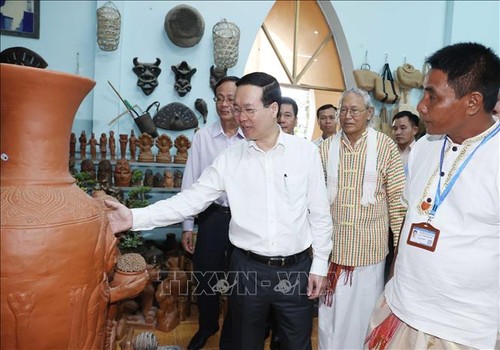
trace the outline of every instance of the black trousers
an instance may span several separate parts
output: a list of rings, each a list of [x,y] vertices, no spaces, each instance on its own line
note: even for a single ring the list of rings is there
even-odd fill
[[[217,292],[217,281],[225,278],[229,262],[229,257],[231,248],[228,236],[229,224],[231,217],[230,213],[221,211],[217,206],[212,205],[203,212],[198,215],[198,231],[193,259],[194,269],[193,273],[197,283],[195,290],[199,312],[199,330],[204,333],[209,334],[216,333],[219,329],[220,301],[220,293]],[[225,344],[230,342],[231,334],[231,327],[230,312],[228,311],[224,323],[220,339],[221,349],[230,348]]]
[[[287,267],[271,267],[251,259],[235,247],[232,254],[230,267],[229,284],[232,288],[231,293],[232,332],[233,350],[253,350],[264,349],[266,323],[271,308],[276,320],[280,338],[281,348],[288,350],[306,350],[311,349],[311,338],[313,314],[313,302],[307,298],[308,273],[311,265],[311,258],[308,256],[303,260]]]

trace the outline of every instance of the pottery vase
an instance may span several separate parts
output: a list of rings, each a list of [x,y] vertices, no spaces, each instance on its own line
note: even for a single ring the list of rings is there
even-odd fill
[[[1,250],[0,254],[1,264],[1,349],[103,349],[106,330],[106,315],[109,298],[108,272],[113,268],[116,239],[110,230],[106,216],[101,206],[77,186],[68,169],[69,153],[69,142],[73,120],[79,105],[96,83],[92,80],[75,75],[9,64],[0,64],[1,89]]]

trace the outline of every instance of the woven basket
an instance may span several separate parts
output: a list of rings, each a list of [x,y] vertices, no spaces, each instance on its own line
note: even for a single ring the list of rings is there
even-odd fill
[[[116,6],[111,1],[107,1],[103,6],[97,9],[97,43],[101,50],[106,51],[113,51],[117,49],[119,44],[121,23],[121,16]]]
[[[230,68],[236,65],[238,58],[238,48],[240,35],[240,31],[237,25],[224,19],[214,25],[213,30],[214,56],[215,66],[218,68]]]

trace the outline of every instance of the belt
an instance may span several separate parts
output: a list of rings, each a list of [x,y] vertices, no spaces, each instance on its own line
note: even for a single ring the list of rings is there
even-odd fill
[[[230,208],[230,207],[223,206],[214,202],[208,207],[211,209],[221,213],[229,214],[231,213]]]
[[[289,266],[302,261],[309,256],[309,250],[307,249],[299,253],[293,255],[285,256],[276,256],[274,257],[264,256],[248,251],[242,249],[237,247],[235,247],[249,258],[253,260],[264,264],[270,267],[284,267]]]

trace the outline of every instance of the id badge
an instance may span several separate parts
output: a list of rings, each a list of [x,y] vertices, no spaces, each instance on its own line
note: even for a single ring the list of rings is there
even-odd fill
[[[436,247],[439,236],[440,231],[431,225],[427,223],[415,223],[411,226],[407,241],[407,244],[433,252],[434,252]]]

